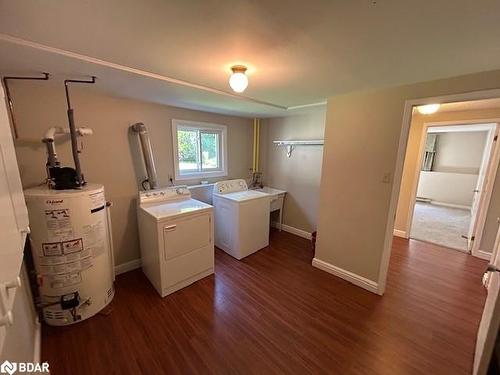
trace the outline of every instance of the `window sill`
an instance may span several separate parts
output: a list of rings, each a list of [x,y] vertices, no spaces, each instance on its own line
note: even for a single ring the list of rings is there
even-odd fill
[[[214,188],[212,187],[216,184],[214,183],[207,183],[205,184],[187,185],[188,189],[208,188]]]
[[[217,172],[213,172],[197,173],[182,175],[176,175],[175,178],[176,181],[186,181],[191,180],[208,178],[221,177],[226,177],[228,176],[227,172],[223,171],[219,171]]]

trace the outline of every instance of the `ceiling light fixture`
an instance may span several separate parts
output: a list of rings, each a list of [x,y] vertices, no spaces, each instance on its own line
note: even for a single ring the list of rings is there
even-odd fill
[[[417,109],[420,114],[427,115],[436,113],[439,109],[440,108],[440,104],[429,104],[425,105],[422,105],[417,107]]]
[[[248,85],[248,79],[245,73],[247,69],[247,67],[242,65],[236,65],[231,67],[232,73],[229,79],[229,84],[233,91],[240,93],[244,91],[247,87]]]

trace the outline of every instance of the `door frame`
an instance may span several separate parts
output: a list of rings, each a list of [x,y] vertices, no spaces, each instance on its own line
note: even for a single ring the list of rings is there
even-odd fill
[[[497,264],[500,257],[500,224],[499,224],[494,246],[492,254],[489,263],[493,264]],[[483,278],[483,284],[487,287],[485,288],[489,289],[491,282],[491,273],[487,272]]]
[[[399,139],[398,148],[393,180],[384,241],[384,247],[379,272],[377,294],[381,295],[385,292],[386,282],[392,248],[394,225],[402,178],[404,162],[408,141],[413,107],[421,105],[438,103],[442,104],[447,103],[496,98],[500,98],[500,89],[491,89],[464,93],[405,100],[401,130]]]
[[[487,279],[485,284],[488,290],[488,292],[480,323],[478,328],[476,340],[473,364],[473,375],[483,375],[487,374],[490,361],[491,361],[500,324],[500,318],[499,273],[495,271],[486,272]],[[500,246],[500,226],[499,226],[494,249],[492,259],[489,264],[498,269],[500,268],[499,256]]]
[[[410,236],[416,202],[418,187],[420,180],[421,170],[418,166],[422,165],[425,147],[425,140],[430,128],[447,127],[476,127],[480,129],[472,129],[469,131],[488,131],[488,138],[493,138],[500,127],[500,118],[489,118],[487,119],[439,121],[424,122],[419,139],[419,148],[417,158],[417,166],[411,188],[411,198],[409,204],[408,214],[404,231],[405,235],[404,238],[410,238]],[[474,234],[474,240],[471,254],[480,258],[488,260],[490,259],[491,254],[479,249],[486,218],[487,209],[489,205],[493,188],[492,179],[494,180],[500,161],[500,142],[492,143],[492,149],[488,158],[486,169],[486,176],[487,182],[486,189],[480,194],[476,228]]]

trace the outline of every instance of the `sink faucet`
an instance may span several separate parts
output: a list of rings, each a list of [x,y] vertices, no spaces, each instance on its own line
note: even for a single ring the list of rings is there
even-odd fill
[[[256,189],[263,188],[263,185],[261,181],[260,180],[262,176],[262,173],[260,172],[253,172],[252,175],[252,180],[249,186],[249,189]]]

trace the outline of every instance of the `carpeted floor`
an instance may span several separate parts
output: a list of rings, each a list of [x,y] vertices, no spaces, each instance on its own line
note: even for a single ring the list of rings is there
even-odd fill
[[[462,235],[467,235],[470,221],[470,210],[440,206],[427,203],[417,202],[415,208],[410,236],[412,238],[438,244],[452,248],[467,251],[467,243],[465,239],[461,238]]]

